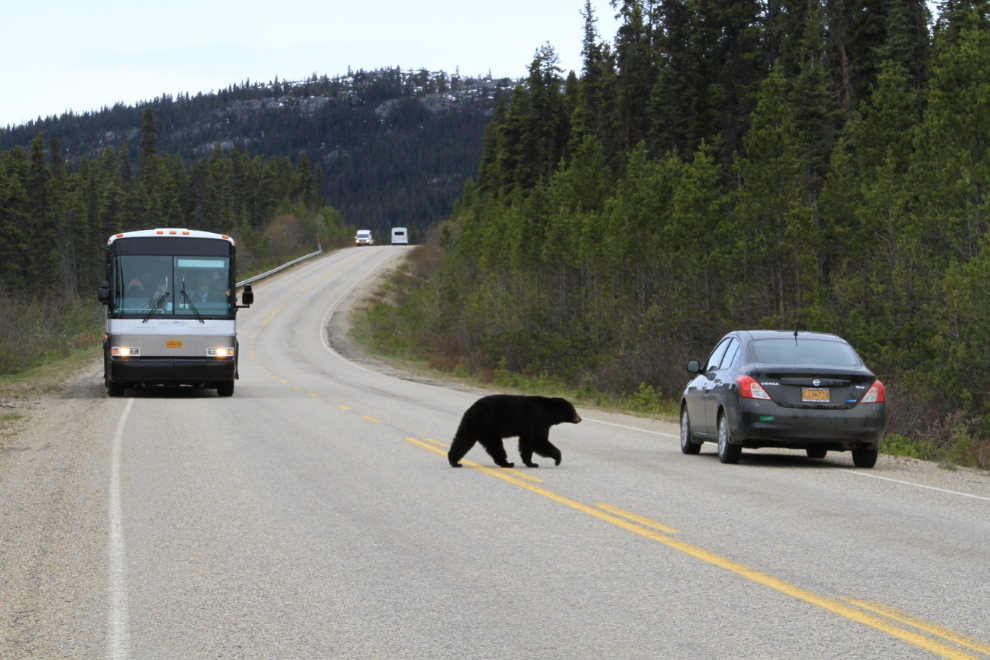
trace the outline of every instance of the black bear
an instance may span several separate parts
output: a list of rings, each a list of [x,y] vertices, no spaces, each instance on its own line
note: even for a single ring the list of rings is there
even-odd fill
[[[538,396],[506,395],[492,395],[478,399],[464,414],[448,453],[448,459],[452,467],[461,467],[460,460],[473,446],[476,441],[480,443],[500,467],[510,468],[515,466],[509,462],[502,442],[504,438],[519,436],[519,454],[527,467],[535,468],[539,465],[532,462],[533,453],[554,459],[557,466],[561,460],[561,453],[548,439],[549,427],[565,422],[577,424],[582,420],[571,403],[562,398],[550,398]]]

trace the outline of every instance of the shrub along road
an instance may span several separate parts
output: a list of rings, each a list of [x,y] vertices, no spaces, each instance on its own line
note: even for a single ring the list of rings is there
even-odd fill
[[[392,657],[415,658],[788,657],[990,657],[990,482],[980,474],[913,467],[887,458],[870,472],[853,470],[847,455],[814,462],[794,452],[746,452],[740,466],[721,465],[708,445],[700,457],[681,455],[674,425],[579,408],[584,423],[552,428],[551,438],[564,454],[559,468],[498,470],[478,446],[467,455],[466,469],[452,470],[443,455],[463,413],[479,393],[379,372],[370,361],[353,362],[327,340],[328,319],[406,251],[400,247],[342,250],[258,286],[254,308],[241,312],[240,377],[234,398],[218,399],[211,390],[130,390],[126,399],[106,399],[95,364],[63,396],[47,401],[27,429],[10,440],[0,458],[0,657]],[[513,441],[506,441],[511,461],[519,459]]]

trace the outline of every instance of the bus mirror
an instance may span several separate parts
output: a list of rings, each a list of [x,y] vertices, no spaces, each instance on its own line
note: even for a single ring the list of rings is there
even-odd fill
[[[246,306],[250,306],[254,302],[254,298],[251,284],[245,284],[243,292],[241,298],[241,303]]]
[[[109,302],[110,292],[110,285],[108,281],[103,281],[100,286],[98,292],[98,300],[102,303],[106,304]]]

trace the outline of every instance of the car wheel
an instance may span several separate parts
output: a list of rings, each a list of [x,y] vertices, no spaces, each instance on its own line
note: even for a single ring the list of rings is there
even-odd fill
[[[852,458],[855,466],[861,468],[873,468],[878,460],[879,449],[854,449],[852,452]]]
[[[694,455],[699,454],[701,449],[701,445],[695,442],[690,426],[690,421],[686,405],[682,410],[680,425],[680,432],[681,450],[683,454]]]
[[[807,457],[814,459],[824,459],[827,454],[827,449],[814,448],[810,448],[806,449]]]
[[[109,397],[123,397],[125,388],[122,383],[111,381],[107,381],[107,392]]]
[[[718,424],[718,454],[720,462],[726,464],[735,464],[740,460],[742,449],[740,445],[735,445],[730,442],[731,438],[727,420],[725,414],[720,414]]]
[[[233,395],[235,387],[234,380],[224,381],[217,383],[217,393],[219,397],[229,397]]]

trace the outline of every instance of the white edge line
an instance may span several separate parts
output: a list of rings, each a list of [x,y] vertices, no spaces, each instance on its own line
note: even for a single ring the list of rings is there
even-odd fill
[[[128,402],[118,423],[112,446],[109,504],[109,612],[107,657],[111,660],[127,660],[130,656],[130,636],[125,547],[121,516],[120,470],[123,434],[127,418],[135,401],[132,397]]]
[[[617,424],[606,422],[599,420],[591,419],[586,417],[582,417],[582,421],[590,421],[606,425],[652,434],[658,435],[671,438],[679,439],[680,436],[653,431]]]
[[[990,498],[940,488],[901,480],[894,479],[852,470],[838,468],[838,471],[859,476],[868,477],[920,488],[934,490],[940,492],[967,497],[984,501],[990,501]],[[678,436],[617,424],[602,421],[583,417],[583,421],[590,421],[611,426],[673,438],[680,438]]]
[[[331,312],[343,297],[349,293],[357,284],[361,282],[377,270],[380,265],[393,255],[388,253],[386,257],[377,262],[374,267],[363,276],[357,280],[333,301],[325,313],[318,330],[320,335],[321,345],[332,354],[348,364],[365,372],[372,373],[371,371],[345,358],[332,349],[324,337],[325,333],[327,318]]]
[[[944,489],[890,478],[852,470],[839,468],[838,471],[859,476],[868,477],[916,487],[920,488],[933,490],[949,494],[957,495],[990,502],[990,498],[970,494],[961,492]]]

